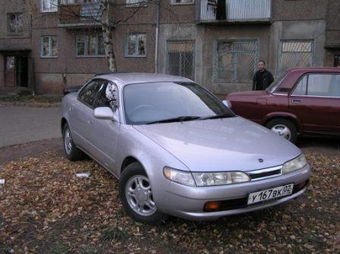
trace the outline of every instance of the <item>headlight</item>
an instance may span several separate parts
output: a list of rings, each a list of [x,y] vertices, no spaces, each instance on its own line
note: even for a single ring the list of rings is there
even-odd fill
[[[165,167],[164,170],[164,176],[168,179],[175,182],[185,185],[190,186],[195,186],[195,183],[191,173],[190,172],[182,171],[167,167]]]
[[[242,172],[219,172],[217,173],[193,173],[194,178],[197,185],[198,186],[209,186],[224,185],[238,183],[246,182],[250,181],[250,179],[248,175]]]
[[[191,186],[197,186],[201,187],[208,186],[224,185],[238,183],[251,181],[248,175],[242,172],[220,172],[216,173],[200,172],[193,173],[182,171],[167,167],[164,167],[164,174],[166,178],[173,181],[184,185]]]
[[[298,170],[305,166],[307,163],[305,156],[302,153],[301,155],[294,159],[285,163],[282,168],[282,174],[284,174]]]

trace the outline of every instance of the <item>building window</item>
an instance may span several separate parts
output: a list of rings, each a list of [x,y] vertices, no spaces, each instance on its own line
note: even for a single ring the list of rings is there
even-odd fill
[[[171,0],[171,4],[190,4],[194,3],[194,0]]]
[[[7,14],[8,26],[8,32],[12,34],[19,34],[23,32],[23,17],[22,13],[10,13],[12,14]]]
[[[129,7],[139,7],[146,6],[148,2],[148,0],[126,0],[126,6]]]
[[[104,56],[105,54],[104,42],[103,37],[102,35],[95,34],[93,35],[80,35],[76,37],[76,56],[85,56],[83,57],[90,56]]]
[[[57,12],[58,8],[58,0],[41,0],[41,11],[44,12]]]
[[[89,3],[98,3],[101,1],[99,0],[59,0],[60,2],[60,4],[65,5],[72,4],[76,4],[80,3],[78,4]]]
[[[42,36],[41,39],[41,57],[48,58],[53,58],[57,57],[58,53],[57,44],[57,36]]]
[[[132,34],[127,36],[127,40],[126,44],[125,55],[127,57],[146,57],[146,34]]]
[[[166,72],[169,74],[182,76],[193,80],[195,76],[194,69],[194,41],[167,41],[167,68]]]
[[[243,83],[247,83],[251,82],[255,71],[256,71],[258,55],[258,44],[256,40],[242,40],[238,41],[217,41],[216,46],[214,65],[214,78],[216,82]]]
[[[77,1],[75,0],[60,0],[60,4],[64,5],[73,4]]]
[[[285,40],[281,41],[280,45],[279,68],[279,74],[283,73],[288,69],[295,67],[309,67],[313,66],[314,59],[314,50],[313,41],[309,40]]]

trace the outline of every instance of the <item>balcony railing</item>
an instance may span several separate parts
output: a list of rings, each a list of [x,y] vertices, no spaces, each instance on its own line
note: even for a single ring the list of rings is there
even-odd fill
[[[199,16],[198,20],[203,23],[216,22],[270,22],[271,16],[271,0],[201,0],[199,8]]]
[[[63,4],[59,5],[59,25],[64,27],[73,26],[79,26],[93,24],[98,24],[99,26],[100,14],[100,3],[98,2],[92,2],[94,3],[88,2],[90,3],[81,3],[67,4]]]

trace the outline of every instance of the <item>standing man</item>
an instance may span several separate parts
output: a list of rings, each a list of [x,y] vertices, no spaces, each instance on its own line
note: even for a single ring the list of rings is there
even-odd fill
[[[272,73],[265,68],[265,62],[264,60],[260,60],[258,63],[258,71],[254,74],[253,81],[253,85],[252,90],[265,90],[274,80]]]

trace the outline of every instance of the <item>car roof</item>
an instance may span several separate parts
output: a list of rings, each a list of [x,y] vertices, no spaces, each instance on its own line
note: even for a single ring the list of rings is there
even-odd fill
[[[117,84],[125,85],[128,84],[144,83],[149,82],[164,82],[168,81],[177,82],[193,82],[193,81],[187,78],[179,76],[164,74],[146,73],[142,73],[134,72],[132,73],[112,73],[98,74],[94,77],[97,78],[101,78],[109,80]]]
[[[340,74],[340,68],[334,67],[298,67],[296,68],[292,68],[287,71],[292,72],[301,72],[305,73],[310,72],[339,72]]]

